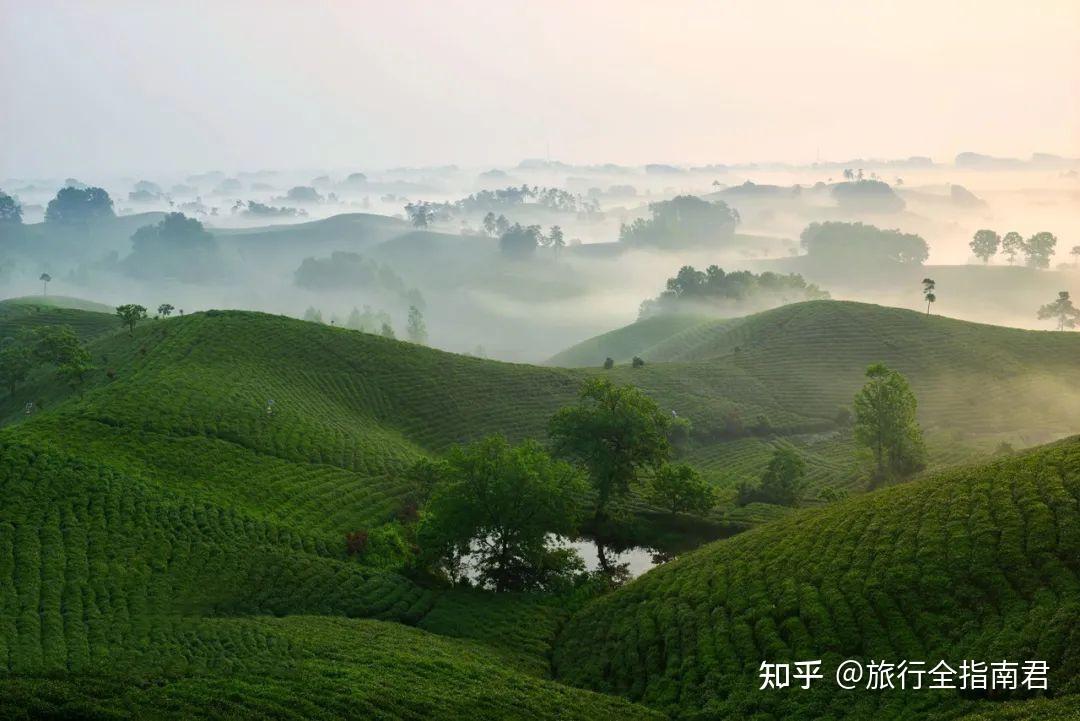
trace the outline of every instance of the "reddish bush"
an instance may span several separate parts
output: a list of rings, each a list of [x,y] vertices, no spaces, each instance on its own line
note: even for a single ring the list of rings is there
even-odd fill
[[[367,530],[359,530],[346,534],[346,539],[347,551],[349,555],[357,555],[363,553],[367,547],[369,539],[369,534]]]

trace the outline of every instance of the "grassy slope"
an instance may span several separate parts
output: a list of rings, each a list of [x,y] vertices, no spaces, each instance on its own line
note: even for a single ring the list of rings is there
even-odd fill
[[[1039,333],[983,326],[863,304],[826,302],[795,305],[721,324],[697,324],[661,343],[672,357],[691,360],[632,368],[567,370],[500,363],[452,355],[370,336],[261,314],[230,312],[144,323],[132,338],[117,332],[94,342],[95,371],[82,398],[64,412],[68,446],[96,444],[130,469],[155,475],[170,467],[189,484],[215,488],[235,504],[245,495],[281,518],[283,510],[335,532],[387,515],[394,499],[393,474],[407,459],[497,431],[516,439],[542,436],[549,414],[572,399],[583,377],[599,374],[640,385],[668,408],[693,421],[698,437],[688,457],[731,495],[736,482],[756,478],[775,445],[794,445],[807,456],[814,486],[858,487],[860,471],[849,436],[837,430],[832,416],[859,388],[866,363],[883,359],[908,374],[918,395],[935,466],[972,457],[971,447],[987,451],[1002,437],[1020,446],[1062,435],[1080,425],[1080,403],[1073,403],[1080,380],[1080,334]],[[55,384],[45,378],[0,403],[0,418],[19,418],[27,399],[53,407]],[[232,478],[281,478],[264,501],[265,487]],[[768,508],[739,509],[738,520],[769,517]],[[330,496],[341,500],[329,515],[322,510]],[[265,411],[268,398],[276,401],[272,418]],[[106,368],[114,370],[115,382],[105,380]],[[316,472],[297,463],[319,463]],[[161,442],[141,442],[147,433]]]
[[[43,298],[27,297],[0,301],[0,339],[7,337],[14,337],[20,329],[28,329],[48,325],[70,325],[83,342],[120,329],[120,320],[112,314],[112,309],[105,306],[87,301],[58,297]]]
[[[570,707],[572,718],[640,717],[648,714],[627,704],[545,682],[547,646],[561,615],[546,607],[484,608],[421,588],[400,575],[365,568],[345,557],[342,531],[382,522],[396,510],[400,489],[384,472],[419,453],[418,441],[445,443],[440,433],[418,422],[419,408],[399,408],[380,395],[356,392],[369,379],[356,369],[366,361],[380,365],[370,354],[335,358],[333,345],[345,337],[344,353],[376,341],[375,356],[400,344],[255,314],[224,314],[145,324],[131,339],[123,331],[92,343],[95,358],[107,355],[116,380],[95,373],[83,393],[0,431],[0,663],[4,715],[73,714],[184,718],[197,711],[219,717],[346,718],[365,708],[380,718],[465,718],[477,707],[505,717],[557,717]],[[373,622],[352,626],[339,617],[383,618],[481,638],[488,642],[458,641]],[[282,628],[259,617],[323,614]],[[263,392],[269,388],[278,400],[274,417],[265,415]],[[303,369],[332,367],[334,360],[347,368],[320,375]],[[522,634],[512,624],[528,616],[532,628]],[[51,385],[43,375],[32,393]]]
[[[74,297],[53,295],[45,296],[33,295],[0,300],[0,307],[9,306],[39,306],[81,310],[86,311],[109,314],[113,314],[114,308],[105,304]]]
[[[1080,579],[1080,439],[1076,438],[988,465],[963,468],[815,511],[806,511],[705,548],[666,565],[584,608],[565,626],[554,658],[559,677],[580,686],[621,694],[681,717],[734,718],[753,706],[786,717],[916,716],[963,703],[955,693],[862,693],[838,690],[834,683],[780,693],[758,692],[757,672],[760,662],[823,658],[828,669],[844,658],[881,659],[1044,659],[1051,665],[1051,687],[1058,694],[1080,692]]]
[[[255,313],[215,312],[141,324],[132,337],[114,330],[95,337],[90,346],[98,367],[78,395],[63,394],[45,372],[14,397],[0,400],[0,418],[17,421],[0,430],[0,580],[0,658],[11,677],[5,682],[19,709],[48,709],[49,698],[110,697],[116,709],[143,702],[177,715],[207,694],[236,694],[237,708],[254,715],[258,704],[309,689],[296,708],[314,703],[330,719],[351,702],[326,692],[324,682],[265,681],[242,675],[228,688],[202,671],[199,648],[219,649],[218,668],[253,669],[263,648],[278,648],[280,629],[253,629],[254,616],[311,614],[396,620],[482,642],[485,657],[511,675],[486,689],[503,709],[568,703],[602,716],[616,713],[591,696],[559,701],[562,690],[541,691],[532,706],[521,698],[546,670],[550,640],[563,615],[542,604],[482,604],[462,596],[437,596],[398,575],[367,569],[344,556],[342,532],[379,523],[393,515],[402,489],[396,472],[411,458],[495,431],[517,438],[541,435],[550,412],[572,399],[583,377],[603,371],[539,368],[466,358],[364,334]],[[702,422],[728,413],[765,414],[788,436],[710,440],[695,452],[716,467],[728,464],[727,449],[806,440],[789,434],[820,419],[782,406],[783,396],[739,367],[706,362],[615,369],[613,379],[639,383],[668,407]],[[422,634],[391,641],[423,655],[426,642],[476,648],[477,641],[437,639]],[[119,688],[140,672],[153,678],[154,693],[133,695]],[[20,412],[26,399],[50,398],[45,411],[26,417]],[[469,678],[486,678],[488,660],[454,672]],[[318,652],[298,652],[303,661],[343,654],[328,646]],[[102,668],[115,669],[121,680],[89,680]],[[433,695],[459,693],[432,680]],[[319,676],[307,666],[295,672],[306,679]],[[43,680],[57,672],[76,675],[60,681]],[[205,617],[226,624],[206,632]],[[272,415],[265,412],[268,397],[276,401]],[[346,663],[345,674],[363,674]]]
[[[849,405],[869,363],[883,361],[907,374],[920,403],[920,418],[930,441],[932,467],[976,458],[971,449],[986,453],[1001,439],[1019,447],[1043,442],[1072,433],[1080,426],[1080,333],[1029,331],[978,324],[874,305],[835,301],[818,301],[791,305],[739,319],[693,323],[684,318],[673,319],[668,336],[660,337],[657,318],[637,323],[576,347],[557,357],[568,364],[638,354],[650,362],[643,370],[681,368],[679,375],[736,401],[734,422],[750,427],[764,419],[772,431],[699,445],[689,457],[723,488],[757,476],[775,446],[792,445],[807,457],[813,487],[828,485],[857,489],[863,480],[849,433],[836,433],[831,420],[840,406]],[[740,509],[738,519],[751,520],[772,516],[765,508]],[[723,436],[719,415],[708,426],[696,422],[700,430]]]

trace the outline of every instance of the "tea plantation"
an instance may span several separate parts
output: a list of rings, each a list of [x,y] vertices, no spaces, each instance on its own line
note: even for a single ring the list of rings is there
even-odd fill
[[[981,342],[994,363],[974,366],[964,347],[916,345],[917,325],[955,322],[840,302],[794,306],[790,315],[762,314],[737,323],[756,330],[737,352],[609,370],[536,367],[469,358],[357,332],[258,313],[221,310],[143,322],[130,335],[114,315],[32,304],[0,303],[0,338],[42,325],[70,324],[88,344],[94,368],[76,388],[61,384],[45,366],[0,404],[0,718],[627,718],[745,713],[744,680],[756,653],[823,647],[852,654],[953,649],[961,632],[971,650],[1047,654],[1063,691],[1075,674],[1076,570],[1076,444],[1060,444],[986,468],[972,467],[810,512],[798,512],[674,562],[568,618],[568,606],[543,598],[442,590],[396,571],[365,565],[346,554],[345,533],[389,522],[400,511],[406,487],[401,470],[415,459],[498,431],[513,439],[543,438],[550,414],[574,399],[583,380],[598,373],[639,386],[696,429],[684,457],[729,494],[713,520],[763,523],[786,513],[762,503],[732,510],[733,484],[759,475],[773,447],[791,445],[805,455],[814,487],[866,490],[854,444],[833,413],[862,383],[836,344],[907,367],[923,406],[933,466],[983,456],[1016,425],[995,411],[1008,395],[991,386],[1027,379],[1029,394],[1011,397],[1013,418],[1038,418],[1043,433],[1063,433],[1075,416],[1063,389],[1078,373],[1071,337],[958,324],[968,344]],[[797,709],[838,717],[850,710],[844,700],[811,693]],[[966,368],[968,378],[946,398],[931,397]],[[814,335],[843,325],[844,314],[863,315],[826,342]],[[859,700],[855,709],[896,709],[900,701]],[[1058,392],[1053,402],[1036,392],[1052,379]],[[976,704],[957,713],[997,714]],[[992,585],[980,564],[997,563]],[[1016,628],[990,642],[992,628]],[[953,434],[971,420],[969,437]],[[656,515],[638,499],[632,509]]]
[[[778,717],[919,717],[954,706],[962,709],[983,692],[961,698],[958,692],[843,691],[829,680],[805,689],[759,690],[759,664],[822,658],[826,670],[845,659],[949,661],[954,666],[962,660],[1045,660],[1050,666],[1049,686],[1058,697],[1080,691],[1080,437],[989,464],[965,467],[817,510],[801,512],[696,551],[651,572],[578,612],[562,631],[554,653],[558,679],[639,701],[680,718],[739,718],[752,709]]]

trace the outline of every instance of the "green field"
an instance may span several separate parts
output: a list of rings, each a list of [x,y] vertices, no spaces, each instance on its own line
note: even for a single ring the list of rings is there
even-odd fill
[[[860,387],[863,358],[894,363],[909,375],[923,406],[933,467],[988,456],[998,439],[1023,440],[1001,408],[1008,400],[1021,429],[1064,436],[1078,408],[1038,394],[1039,383],[1076,384],[1079,335],[1010,331],[871,306],[836,302],[803,304],[729,323],[738,340],[700,332],[677,361],[614,369],[537,367],[469,358],[376,336],[257,312],[216,311],[142,322],[131,336],[114,315],[22,303],[0,303],[0,337],[45,324],[70,324],[88,344],[95,368],[79,388],[65,387],[43,368],[0,406],[0,716],[32,718],[348,718],[628,718],[697,708],[676,700],[714,677],[733,688],[760,639],[774,647],[767,614],[751,609],[751,638],[737,637],[733,675],[698,674],[696,656],[673,662],[655,649],[674,649],[674,637],[641,651],[649,672],[637,673],[637,652],[619,646],[607,611],[654,583],[659,599],[693,586],[719,556],[736,579],[753,579],[753,603],[790,577],[798,599],[810,568],[825,569],[846,542],[866,556],[840,589],[847,594],[865,571],[881,572],[880,588],[911,581],[909,568],[894,579],[872,542],[903,538],[901,507],[939,514],[919,527],[914,564],[985,545],[962,540],[986,523],[1007,535],[1018,516],[1027,546],[1006,571],[1026,577],[1032,598],[994,597],[994,613],[951,615],[904,600],[927,624],[910,632],[922,644],[954,628],[989,629],[997,617],[1061,629],[1074,603],[1076,473],[1074,443],[1000,462],[1018,480],[1004,490],[986,486],[987,511],[976,516],[976,495],[951,498],[960,478],[993,475],[973,468],[874,493],[815,512],[795,512],[761,504],[733,508],[734,484],[759,476],[773,446],[793,445],[805,453],[814,487],[865,491],[864,469],[848,433],[832,416]],[[642,387],[667,409],[694,421],[695,433],[685,458],[725,491],[725,501],[711,518],[717,524],[757,524],[788,516],[665,566],[580,612],[566,625],[576,600],[444,590],[401,570],[366,565],[346,554],[345,533],[386,523],[401,509],[406,464],[494,432],[516,439],[543,438],[550,414],[573,400],[583,379],[600,374]],[[864,607],[852,606],[855,623],[833,633],[849,648],[883,649]],[[672,603],[638,635],[674,614],[697,624],[698,605]],[[926,581],[949,598],[966,591],[950,570]],[[801,561],[794,545],[766,541],[808,534],[816,552]],[[702,327],[698,322],[669,335],[654,327],[651,338],[666,344]],[[1049,545],[1032,535],[1048,519],[1060,529]],[[933,398],[964,367],[968,377],[945,398]],[[561,680],[641,701],[649,707],[561,684]],[[840,702],[823,698],[810,707],[839,715]],[[649,519],[662,515],[635,498],[630,509]],[[1015,514],[994,505],[1002,494],[1014,500]],[[799,633],[788,626],[774,633],[785,643]],[[985,576],[973,565],[971,584],[982,590]],[[624,661],[636,687],[612,669]],[[942,509],[916,499],[941,493]],[[975,366],[973,343],[989,361]],[[684,680],[671,681],[674,667],[687,669]],[[761,577],[766,560],[778,575]],[[1061,468],[1058,486],[1046,468]],[[1021,482],[1033,475],[1037,493]]]
[[[967,704],[957,692],[844,692],[829,682],[804,689],[758,691],[759,663],[821,658],[832,669],[842,659],[950,660],[973,659],[1040,659],[1050,663],[1050,687],[1059,695],[1080,693],[1080,658],[1076,653],[1080,619],[1080,437],[991,464],[962,468],[818,510],[803,512],[709,546],[659,568],[579,611],[562,631],[554,653],[558,679],[639,701],[681,718],[736,718],[752,707],[767,717],[921,717]]]

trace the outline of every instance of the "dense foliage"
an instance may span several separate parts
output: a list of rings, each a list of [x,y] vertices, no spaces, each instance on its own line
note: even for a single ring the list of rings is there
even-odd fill
[[[829,298],[828,293],[805,281],[801,275],[794,274],[782,275],[767,271],[759,274],[748,271],[727,272],[715,265],[710,265],[703,273],[692,266],[683,266],[676,275],[666,280],[666,288],[656,298],[643,301],[639,311],[639,319],[665,314],[726,312],[733,313],[750,308],[758,309],[807,300]]]
[[[847,267],[869,267],[882,262],[917,265],[924,263],[929,255],[928,245],[924,239],[915,234],[903,233],[898,230],[883,230],[867,223],[829,222],[813,222],[801,232],[801,244],[811,258],[837,263]]]
[[[150,279],[174,278],[188,282],[197,283],[221,278],[226,271],[217,240],[203,226],[199,220],[187,217],[182,213],[168,213],[158,224],[141,227],[131,236],[132,252],[121,262],[125,272],[134,277]]]
[[[573,556],[552,546],[550,534],[571,535],[577,530],[585,484],[579,472],[566,463],[552,460],[534,440],[512,448],[501,436],[493,436],[468,446],[452,448],[438,474],[417,535],[424,554],[453,580],[457,578],[463,558],[476,569],[476,582],[499,591],[549,588],[571,569]]]
[[[113,202],[105,190],[98,187],[80,188],[68,186],[59,190],[55,198],[48,203],[45,214],[45,222],[61,225],[79,225],[98,220],[114,217]]]
[[[879,363],[870,365],[866,370],[867,382],[854,398],[854,435],[856,440],[871,451],[874,459],[876,478],[905,477],[925,467],[926,451],[921,429],[916,418],[917,402],[906,378],[898,372]]]
[[[732,239],[740,219],[738,212],[722,201],[711,202],[692,195],[681,195],[669,200],[649,203],[650,219],[638,218],[629,224],[623,224],[620,228],[620,242],[635,246],[669,248],[701,246],[720,247]]]

